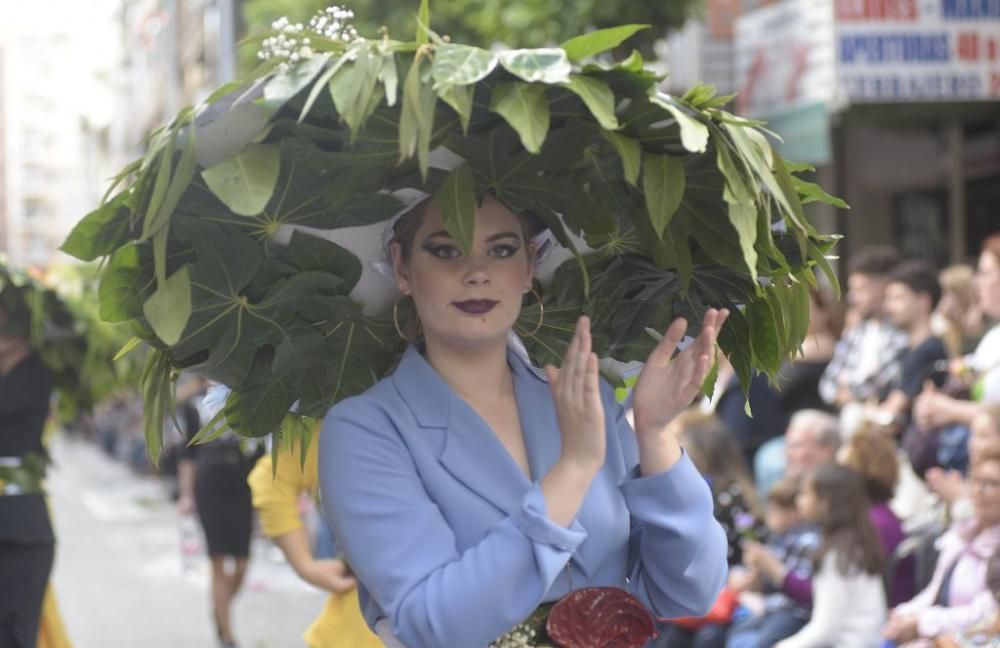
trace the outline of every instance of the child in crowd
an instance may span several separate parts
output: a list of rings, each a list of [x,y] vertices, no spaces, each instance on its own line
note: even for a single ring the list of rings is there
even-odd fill
[[[729,583],[731,589],[739,592],[743,611],[737,615],[729,634],[727,648],[755,648],[759,646],[771,646],[801,629],[809,619],[809,610],[779,589],[788,571],[796,573],[800,579],[812,578],[813,558],[820,545],[820,536],[816,525],[803,520],[797,509],[796,500],[799,494],[801,479],[794,477],[786,477],[773,486],[768,494],[765,518],[770,535],[766,549],[753,539],[744,541],[744,558],[758,567],[732,571]]]
[[[886,621],[886,599],[882,576],[885,559],[877,534],[868,514],[870,505],[863,478],[853,470],[840,465],[830,464],[818,467],[804,482],[797,503],[801,515],[819,526],[822,536],[822,544],[814,562],[812,618],[800,631],[775,645],[779,648],[806,648],[832,646],[840,648],[877,648],[880,643],[880,630]]]

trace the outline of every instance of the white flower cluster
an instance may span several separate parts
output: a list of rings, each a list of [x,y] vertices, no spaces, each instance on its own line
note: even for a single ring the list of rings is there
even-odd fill
[[[329,39],[350,42],[361,39],[354,26],[346,22],[354,17],[353,11],[339,6],[331,6],[315,15],[308,23],[311,30]]]
[[[536,630],[525,623],[516,626],[498,639],[490,644],[489,648],[531,648],[535,646]]]
[[[331,40],[337,40],[349,43],[361,38],[354,26],[345,21],[354,17],[353,11],[337,6],[331,6],[315,15],[309,22],[308,29],[301,23],[290,23],[286,17],[280,18],[272,23],[272,29],[279,33],[264,40],[257,54],[257,59],[266,60],[273,58],[285,59],[280,66],[283,70],[289,65],[312,57],[314,53],[308,34],[312,33]]]

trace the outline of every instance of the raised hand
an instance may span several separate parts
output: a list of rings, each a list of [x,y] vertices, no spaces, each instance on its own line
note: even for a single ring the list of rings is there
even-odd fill
[[[561,369],[548,364],[545,368],[556,409],[562,440],[562,458],[585,468],[596,470],[604,463],[606,446],[604,410],[599,387],[598,360],[592,349],[589,318],[582,316],[577,323],[575,334],[566,351]]]
[[[633,408],[636,432],[639,438],[657,436],[664,432],[671,421],[692,402],[699,392],[711,368],[714,348],[719,331],[729,314],[728,310],[709,309],[704,316],[702,330],[695,342],[675,357],[673,355],[687,328],[687,322],[680,317],[669,326],[662,339],[651,353],[641,372],[633,392]]]

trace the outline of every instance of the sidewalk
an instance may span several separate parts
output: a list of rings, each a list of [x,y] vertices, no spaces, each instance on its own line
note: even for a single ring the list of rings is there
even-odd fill
[[[186,573],[182,565],[177,517],[163,485],[157,478],[135,475],[129,468],[103,454],[95,445],[62,436],[53,442],[49,487],[58,543],[54,576],[57,599],[74,648],[212,648],[216,646],[209,599],[207,558],[200,555]],[[288,648],[302,646],[301,634],[323,606],[326,595],[300,581],[267,540],[254,540],[247,580],[233,610],[236,634],[242,648]]]

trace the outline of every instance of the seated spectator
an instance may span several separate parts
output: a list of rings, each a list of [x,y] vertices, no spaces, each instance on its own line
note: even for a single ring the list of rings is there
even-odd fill
[[[767,536],[767,530],[760,518],[752,480],[737,442],[723,422],[717,417],[692,408],[681,414],[670,424],[679,442],[694,464],[710,485],[715,504],[714,515],[726,532],[729,545],[729,566],[739,565],[742,560],[742,539],[747,536],[763,538]],[[664,627],[657,645],[672,648],[694,647],[699,648],[724,647],[735,600],[735,594],[725,591],[707,617],[676,620]]]
[[[942,295],[932,319],[932,327],[935,333],[944,340],[950,357],[958,357],[972,352],[984,332],[983,312],[977,303],[974,284],[975,269],[968,264],[957,264],[945,268],[939,275]]]
[[[960,633],[946,635],[936,640],[935,645],[939,648],[987,648],[991,645],[995,646],[1000,640],[1000,610],[992,618],[979,625]],[[986,575],[987,585],[995,601],[1000,605],[1000,550],[996,550],[988,562]]]
[[[986,584],[986,563],[1000,546],[1000,446],[988,446],[974,458],[970,473],[969,486],[974,512],[973,518],[955,523],[939,542],[940,552],[934,574],[929,585],[912,600],[896,607],[892,612],[883,635],[898,644],[919,646],[942,635],[963,632],[993,618],[997,611],[997,603]]]
[[[935,369],[939,362],[946,361],[948,357],[944,342],[932,332],[931,315],[939,300],[941,292],[935,269],[925,261],[911,260],[899,264],[888,277],[883,308],[888,320],[906,335],[906,345],[895,358],[894,371],[879,404],[868,412],[866,417],[891,434],[899,434],[909,422],[912,401],[921,392],[924,382],[938,375],[937,386],[943,384],[943,374],[935,374]]]
[[[753,539],[744,541],[745,570],[734,570],[729,583],[730,588],[739,593],[743,610],[731,626],[726,648],[755,648],[759,646],[770,646],[800,630],[809,620],[809,609],[780,590],[787,573],[791,572],[801,579],[810,580],[812,576],[813,558],[820,545],[820,536],[816,526],[803,520],[796,505],[801,479],[786,477],[773,486],[767,497],[766,522],[770,535],[767,545],[763,546]]]
[[[952,521],[969,518],[973,513],[965,476],[956,470],[946,470],[936,467],[927,471],[926,478],[927,482],[932,491],[939,496],[948,508],[948,513]],[[967,452],[970,457],[974,457],[990,446],[1000,445],[1000,403],[994,403],[984,407],[972,422],[970,435],[967,442]]]
[[[772,484],[784,475],[801,477],[823,463],[833,462],[840,444],[841,436],[837,417],[823,410],[801,410],[792,416],[785,434],[770,441],[761,447],[754,459],[754,469],[759,493],[766,494]]]
[[[863,480],[854,470],[835,464],[826,464],[818,468],[805,479],[797,501],[801,515],[819,526],[823,541],[814,563],[812,614],[807,624],[798,632],[776,644],[779,648],[817,648],[829,646],[860,648],[875,648],[880,644],[879,630],[885,622],[886,606],[883,582],[884,556],[875,530],[868,515],[869,503]]]
[[[899,479],[899,468],[895,444],[879,432],[869,429],[864,429],[855,434],[838,452],[838,462],[856,471],[863,477],[870,502],[869,516],[877,532],[886,558],[891,557],[905,537],[902,523],[889,506]],[[888,585],[887,598],[891,607],[911,599],[915,595],[914,564],[912,558],[903,560],[896,568]]]
[[[921,428],[930,429],[956,424],[968,426],[979,411],[981,404],[1000,401],[1000,233],[988,237],[983,245],[978,264],[975,284],[979,304],[987,316],[997,322],[983,337],[965,364],[969,371],[975,378],[971,391],[972,400],[964,400],[946,395],[931,384],[925,384],[923,392],[916,399],[913,410],[916,422]]]
[[[885,287],[889,274],[899,262],[897,252],[892,247],[871,247],[861,251],[850,261],[847,282],[847,299],[850,310],[858,321],[846,330],[835,348],[833,357],[824,372],[820,384],[820,395],[829,405],[841,408],[850,403],[863,403],[878,395],[891,375],[894,361],[899,352],[905,345],[905,336],[884,319],[882,308]]]

